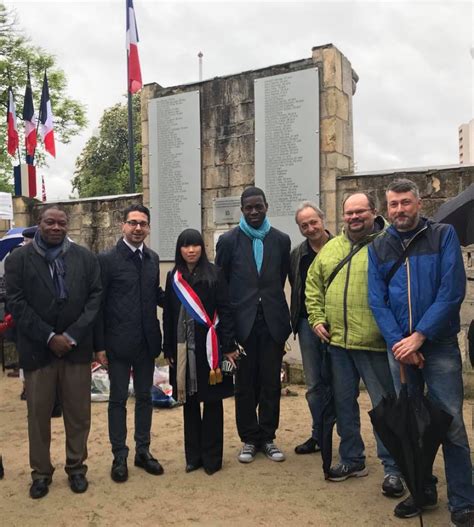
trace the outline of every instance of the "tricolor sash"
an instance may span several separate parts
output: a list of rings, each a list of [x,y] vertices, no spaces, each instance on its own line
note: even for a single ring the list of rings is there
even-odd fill
[[[214,314],[212,321],[203,305],[201,300],[191,286],[183,277],[178,269],[173,276],[173,288],[175,292],[186,311],[192,318],[196,322],[208,328],[206,339],[206,352],[208,363],[210,368],[209,379],[209,384],[214,384],[222,382],[222,373],[219,366],[219,348],[216,327],[219,322],[217,311]]]

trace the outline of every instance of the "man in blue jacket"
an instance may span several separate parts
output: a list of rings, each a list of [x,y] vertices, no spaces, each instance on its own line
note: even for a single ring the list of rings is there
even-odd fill
[[[463,394],[462,363],[457,338],[460,327],[460,307],[465,295],[465,273],[459,242],[452,226],[432,222],[420,216],[421,204],[418,187],[411,180],[402,179],[391,182],[386,192],[388,217],[392,226],[369,247],[369,303],[382,333],[387,343],[395,387],[400,388],[400,363],[404,364],[411,393],[427,386],[428,397],[453,417],[443,449],[451,523],[454,527],[474,525],[474,492],[470,451],[462,414]],[[410,496],[395,507],[395,516],[403,518],[418,516],[421,512]],[[423,509],[434,508],[437,504],[436,478],[432,477],[425,484],[425,501]]]

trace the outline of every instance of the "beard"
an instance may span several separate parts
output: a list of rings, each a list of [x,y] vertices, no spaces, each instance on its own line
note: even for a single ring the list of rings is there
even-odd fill
[[[399,215],[393,218],[392,222],[398,230],[407,231],[413,230],[417,226],[419,219],[419,215],[410,216],[403,214],[404,215]]]

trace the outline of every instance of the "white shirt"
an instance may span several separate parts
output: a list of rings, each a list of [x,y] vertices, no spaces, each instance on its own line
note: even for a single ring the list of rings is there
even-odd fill
[[[140,256],[142,259],[143,255],[143,251],[144,245],[142,242],[139,247],[132,245],[124,238],[123,237],[123,242],[127,245],[134,254],[137,250],[140,252]]]

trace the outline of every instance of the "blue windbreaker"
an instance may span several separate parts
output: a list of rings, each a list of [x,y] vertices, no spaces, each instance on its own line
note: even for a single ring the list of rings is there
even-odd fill
[[[390,351],[399,340],[417,331],[426,336],[428,340],[434,341],[457,335],[460,329],[460,307],[465,296],[466,278],[459,241],[453,226],[422,219],[421,226],[409,243],[414,244],[405,260],[387,285],[385,279],[391,268],[401,254],[404,248],[401,238],[395,228],[391,226],[369,246],[369,265],[368,272],[369,304]]]

